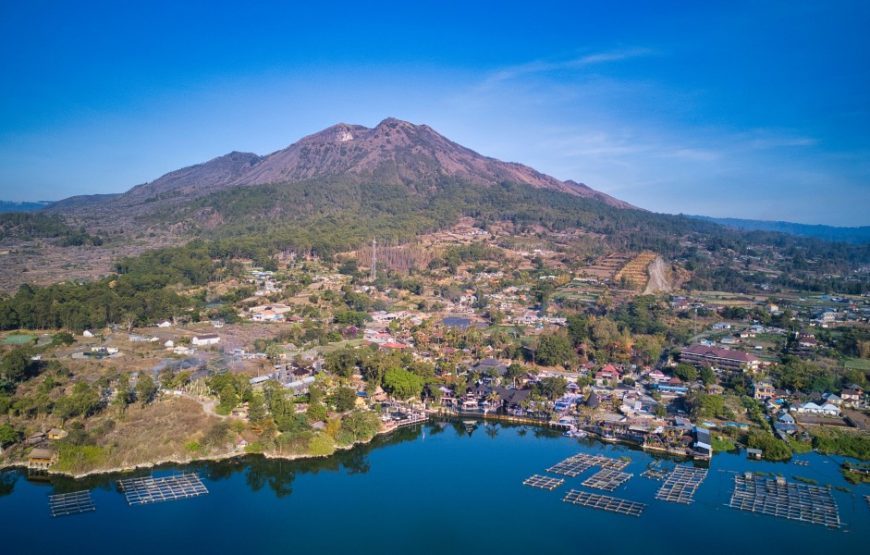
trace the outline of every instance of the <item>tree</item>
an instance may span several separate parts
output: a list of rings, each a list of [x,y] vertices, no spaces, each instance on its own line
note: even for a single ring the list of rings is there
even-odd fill
[[[315,422],[322,421],[326,420],[328,413],[327,408],[321,403],[317,402],[313,402],[309,404],[307,411],[307,415],[310,420]]]
[[[516,387],[516,379],[523,375],[525,373],[525,369],[520,363],[512,362],[507,368],[505,373],[503,377],[506,380],[510,380],[513,386]]]
[[[158,388],[152,377],[148,374],[143,372],[139,376],[135,387],[137,400],[144,406],[152,402],[157,394]]]
[[[238,405],[239,399],[234,386],[230,383],[228,383],[222,387],[219,393],[219,411],[225,414],[229,412]]]
[[[336,445],[334,440],[330,435],[323,433],[318,433],[310,439],[308,447],[309,453],[314,456],[328,456],[335,452]]]
[[[339,387],[333,394],[331,397],[331,401],[337,412],[347,412],[355,407],[357,397],[354,389],[347,387]]]
[[[116,395],[113,403],[121,408],[122,413],[133,400],[130,385],[130,374],[125,372],[119,376],[116,388]]]
[[[356,410],[346,415],[342,420],[342,428],[352,434],[355,441],[368,441],[380,430],[380,421],[378,417],[374,412]]]
[[[21,382],[31,374],[35,366],[32,360],[33,355],[31,349],[24,347],[20,347],[12,350],[5,354],[0,365],[0,377],[13,383]]]
[[[17,431],[8,424],[2,424],[0,427],[0,448],[13,443],[19,440],[20,435]]]
[[[543,396],[550,400],[554,400],[564,395],[567,388],[567,381],[562,377],[545,377],[540,380],[537,386],[537,388]]]
[[[706,385],[710,385],[715,383],[716,379],[714,371],[708,366],[703,366],[700,370],[700,378],[702,382]]]
[[[568,317],[567,321],[568,333],[575,347],[577,347],[587,340],[589,336],[589,322],[585,315],[580,314],[576,314]]]
[[[680,363],[674,370],[674,374],[681,379],[687,382],[691,382],[695,381],[698,377],[698,372],[696,368],[690,364],[684,363]]]
[[[422,391],[424,383],[422,378],[413,373],[401,368],[392,368],[386,371],[384,378],[384,387],[394,398],[405,399],[415,397],[419,397]]]
[[[77,382],[73,387],[71,394],[60,398],[55,404],[53,413],[64,421],[79,416],[89,416],[98,410],[100,406],[100,397],[96,390],[85,382]]]
[[[355,352],[351,349],[346,347],[330,353],[326,357],[325,363],[327,371],[344,378],[350,378],[357,363],[357,358]]]
[[[566,334],[562,333],[555,333],[541,336],[537,347],[536,358],[537,362],[546,366],[550,366],[559,365],[568,366],[574,359],[575,354],[571,344]]]
[[[262,393],[253,393],[249,402],[248,417],[252,423],[260,423],[266,420],[267,416],[265,404]]]

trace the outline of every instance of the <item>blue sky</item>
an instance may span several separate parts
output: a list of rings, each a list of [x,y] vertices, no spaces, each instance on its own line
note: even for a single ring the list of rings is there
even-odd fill
[[[870,70],[870,2],[595,2],[473,3],[465,2],[330,3],[204,2],[0,2],[0,200],[52,200],[76,194],[119,192],[175,169],[237,150],[266,154],[338,121],[372,126],[388,115],[427,124],[461,144],[497,158],[524,163],[563,179],[574,179],[645,208],[658,211],[846,225],[870,225]]]

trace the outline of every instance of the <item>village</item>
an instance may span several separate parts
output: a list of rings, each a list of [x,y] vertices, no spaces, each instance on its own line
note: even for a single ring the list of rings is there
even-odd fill
[[[746,447],[754,457],[784,458],[828,430],[868,433],[866,383],[868,342],[857,342],[863,355],[843,358],[835,338],[846,330],[867,328],[870,298],[852,296],[748,295],[680,290],[679,266],[661,271],[661,258],[653,253],[569,261],[556,239],[501,247],[497,230],[485,231],[467,223],[428,238],[427,249],[377,245],[330,261],[292,255],[268,270],[247,264],[236,279],[208,286],[206,308],[196,322],[183,313],[145,327],[86,330],[60,343],[49,334],[8,334],[5,344],[33,342],[33,363],[67,368],[94,387],[95,413],[133,395],[140,383],[153,384],[149,397],[194,403],[211,418],[238,422],[210,452],[191,449],[183,457],[261,452],[281,456],[280,438],[304,431],[307,442],[330,434],[328,451],[360,440],[338,437],[337,423],[354,410],[379,416],[378,434],[431,418],[496,419],[550,426],[574,437],[590,437],[690,459],[710,460],[717,451]],[[59,418],[10,407],[17,441],[4,445],[8,457],[36,468],[52,468],[68,433],[62,428],[85,414]],[[279,387],[300,422],[280,424],[272,398]],[[425,252],[426,270],[396,271],[417,265]],[[339,391],[351,400],[335,403]],[[309,453],[308,442],[294,456]],[[442,260],[431,257],[435,245]]]

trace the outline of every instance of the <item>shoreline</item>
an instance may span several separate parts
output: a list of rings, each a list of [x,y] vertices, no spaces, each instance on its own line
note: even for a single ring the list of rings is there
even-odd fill
[[[236,451],[211,455],[202,457],[187,458],[171,457],[130,466],[91,470],[80,473],[51,469],[38,469],[39,474],[64,477],[77,480],[102,475],[119,474],[154,468],[164,465],[184,465],[209,462],[218,462],[250,456],[260,456],[272,460],[297,461],[295,460],[326,458],[340,451],[347,451],[359,446],[368,445],[377,438],[387,436],[397,430],[413,425],[430,421],[426,419],[402,425],[386,430],[378,431],[369,441],[357,441],[345,446],[337,446],[334,452],[329,455],[291,454],[283,454],[272,452],[240,452]],[[11,462],[0,464],[0,471],[13,470],[34,471],[24,462]]]

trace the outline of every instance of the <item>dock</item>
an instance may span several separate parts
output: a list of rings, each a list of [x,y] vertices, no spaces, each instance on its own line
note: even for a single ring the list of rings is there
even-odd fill
[[[548,477],[536,474],[523,481],[523,485],[546,490],[551,491],[559,487],[564,483],[564,479]]]
[[[634,475],[611,469],[605,468],[583,481],[582,485],[591,488],[609,491],[613,491],[626,482]]]
[[[151,477],[125,479],[118,482],[119,487],[125,495],[127,501],[130,506],[150,504],[159,502],[190,498],[206,494],[209,492],[196,473],[186,473],[178,475],[157,478]]]
[[[602,495],[575,490],[570,490],[563,499],[564,502],[582,506],[594,509],[617,513],[636,517],[641,515],[646,506],[645,504],[633,501]]]
[[[760,477],[749,474],[735,476],[734,490],[728,506],[740,510],[825,526],[831,528],[839,528],[841,524],[838,509],[831,493],[830,487],[826,487],[786,482],[783,478],[771,479]]]
[[[691,504],[694,500],[694,495],[697,490],[706,477],[708,471],[705,469],[683,466],[678,465],[668,474],[659,490],[656,492],[656,499],[677,503],[686,504]]]
[[[89,490],[83,490],[81,491],[53,495],[49,496],[49,505],[52,517],[65,516],[95,511],[95,507]]]

